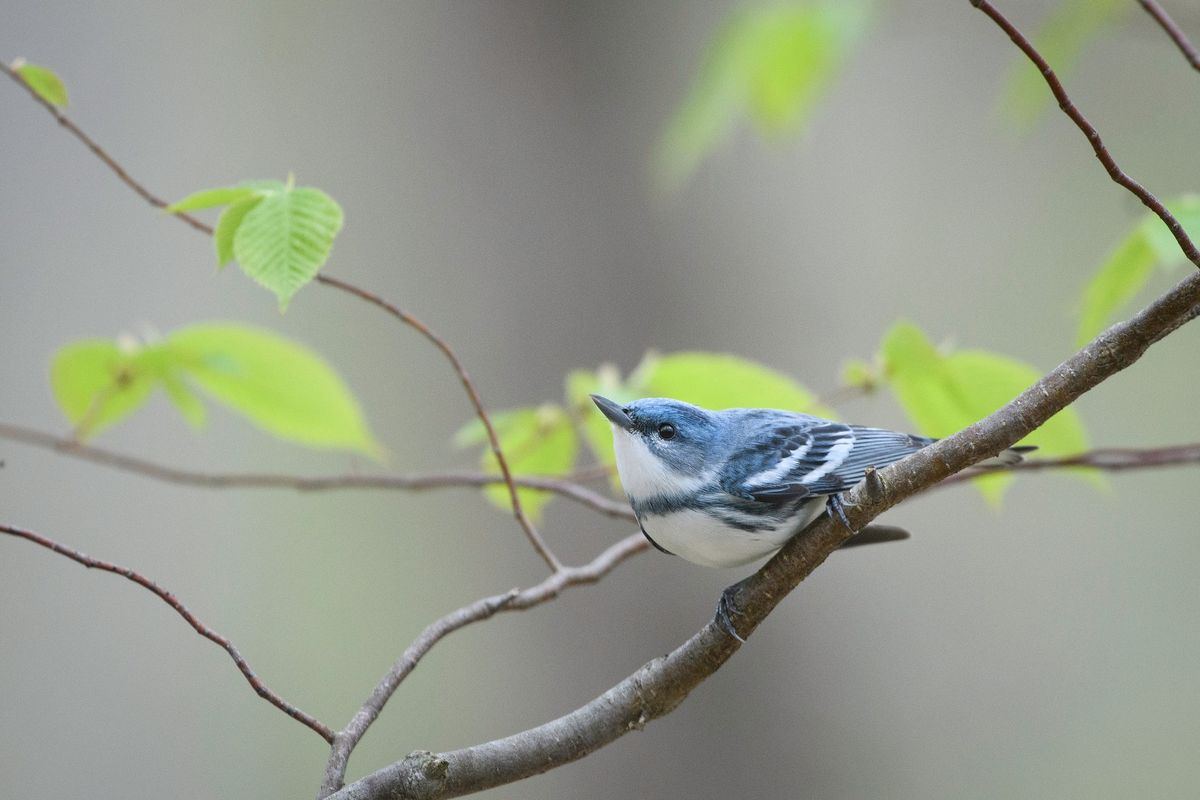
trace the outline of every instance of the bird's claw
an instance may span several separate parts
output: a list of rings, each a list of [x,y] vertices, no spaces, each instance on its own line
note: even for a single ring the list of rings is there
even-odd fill
[[[723,631],[741,643],[747,642],[737,631],[731,619],[735,616],[742,616],[743,612],[738,608],[733,596],[739,587],[738,583],[726,588],[721,594],[714,619],[717,626]]]
[[[847,530],[853,535],[859,532],[853,528],[845,513],[845,506],[839,494],[833,494],[828,496],[827,505],[827,511],[831,516],[840,521]]]

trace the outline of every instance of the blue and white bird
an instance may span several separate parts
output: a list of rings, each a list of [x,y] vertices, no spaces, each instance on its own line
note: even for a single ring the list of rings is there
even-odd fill
[[[738,566],[772,554],[827,507],[844,520],[837,496],[862,480],[869,467],[882,468],[930,444],[934,439],[874,428],[848,425],[804,414],[772,409],[733,409],[714,412],[672,399],[647,398],[623,406],[594,394],[592,400],[613,425],[616,461],[623,487],[647,539],[660,550],[704,566],[723,567]],[[1002,466],[1017,463],[1028,446],[1004,451],[979,466]]]

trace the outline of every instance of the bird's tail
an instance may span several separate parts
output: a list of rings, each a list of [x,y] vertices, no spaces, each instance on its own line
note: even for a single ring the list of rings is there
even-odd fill
[[[1037,450],[1037,446],[1017,446],[1002,451],[996,456],[980,462],[973,466],[986,469],[1010,467],[1022,461],[1024,454]]]

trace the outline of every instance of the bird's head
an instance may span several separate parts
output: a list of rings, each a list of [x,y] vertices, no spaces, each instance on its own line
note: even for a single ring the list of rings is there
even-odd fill
[[[613,425],[618,470],[627,493],[642,498],[679,493],[700,480],[712,468],[712,454],[719,433],[713,413],[693,405],[665,398],[645,398],[622,406],[602,396],[592,395],[592,400]]]

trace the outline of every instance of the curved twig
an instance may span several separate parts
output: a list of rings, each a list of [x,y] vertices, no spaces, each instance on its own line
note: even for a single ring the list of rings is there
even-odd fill
[[[422,322],[393,304],[372,293],[321,272],[316,278],[319,283],[345,291],[378,307],[416,330],[436,347],[450,362],[486,431],[490,448],[507,487],[514,516],[532,546],[554,573],[561,570],[563,565],[549,548],[523,509],[511,471],[502,451],[498,436],[474,384],[461,361],[445,341]]]
[[[1182,30],[1159,4],[1153,0],[1138,0],[1142,6],[1174,42],[1192,68],[1200,71],[1200,54]]]
[[[230,640],[204,624],[171,593],[154,582],[134,570],[91,557],[39,534],[0,523],[0,532],[30,541],[89,568],[97,569],[119,575],[147,589],[176,611],[197,633],[216,644],[226,651],[252,688],[260,697],[321,736],[327,743],[334,744],[334,732],[324,723],[289,703],[272,690],[260,679]]]

